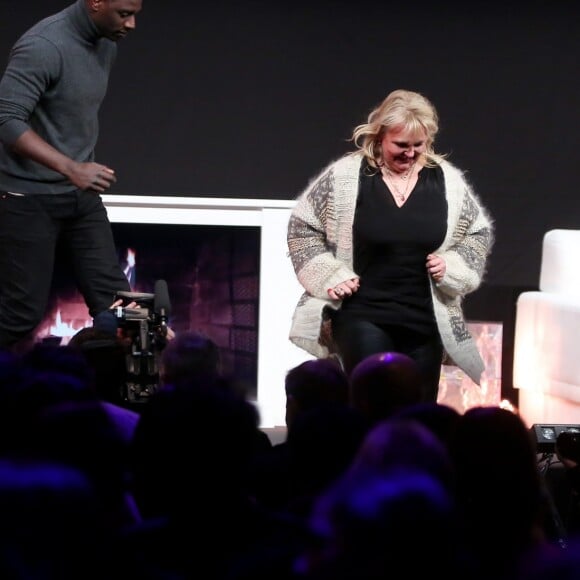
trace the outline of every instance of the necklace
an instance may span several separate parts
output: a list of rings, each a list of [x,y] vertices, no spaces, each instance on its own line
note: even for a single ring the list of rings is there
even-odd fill
[[[401,204],[405,202],[407,197],[409,187],[410,179],[414,169],[414,162],[409,169],[405,173],[398,175],[405,183],[405,188],[403,192],[400,191],[395,182],[393,178],[394,176],[393,172],[384,164],[381,168],[382,170],[384,167],[384,174],[385,178],[392,187],[394,195],[397,201]]]

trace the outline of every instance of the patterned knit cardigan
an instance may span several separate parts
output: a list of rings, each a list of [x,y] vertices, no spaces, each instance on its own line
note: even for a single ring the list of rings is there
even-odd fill
[[[329,299],[327,290],[344,281],[358,275],[353,270],[353,249],[352,230],[362,156],[356,153],[347,155],[328,165],[307,187],[299,196],[290,217],[287,233],[289,255],[299,282],[305,290],[294,311],[289,338],[294,344],[318,358],[327,357],[334,351],[330,334],[327,309],[339,309],[342,302]],[[480,286],[486,267],[486,261],[493,243],[493,225],[491,219],[459,169],[445,160],[441,164],[445,180],[448,215],[447,234],[436,253],[446,261],[445,277],[438,284],[430,280],[436,321],[445,351],[445,363],[457,365],[478,385],[485,367],[474,340],[467,329],[462,308],[462,298]]]

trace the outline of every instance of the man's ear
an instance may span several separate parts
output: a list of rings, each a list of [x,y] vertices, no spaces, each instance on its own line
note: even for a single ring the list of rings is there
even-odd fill
[[[88,7],[91,12],[98,12],[101,4],[103,0],[88,0]]]

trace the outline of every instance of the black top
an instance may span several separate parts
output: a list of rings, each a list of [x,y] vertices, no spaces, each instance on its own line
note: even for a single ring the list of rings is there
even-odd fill
[[[444,178],[441,168],[423,168],[419,173],[417,184],[402,207],[398,207],[381,175],[364,163],[361,167],[359,192],[353,225],[354,269],[360,277],[360,290],[351,297],[345,299],[342,308],[344,312],[376,323],[402,326],[428,335],[436,332],[432,301],[426,265],[426,256],[440,246],[446,234],[447,224],[447,207]]]

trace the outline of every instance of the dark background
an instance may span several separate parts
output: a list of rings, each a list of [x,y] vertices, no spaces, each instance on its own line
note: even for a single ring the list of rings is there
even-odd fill
[[[116,168],[119,180],[112,194],[279,199],[293,199],[325,164],[351,148],[348,139],[352,131],[393,88],[405,88],[422,92],[435,103],[442,121],[436,149],[450,154],[450,161],[464,169],[496,222],[496,240],[484,286],[465,301],[469,318],[504,321],[504,336],[509,344],[517,294],[538,285],[543,233],[552,228],[580,228],[580,197],[577,193],[577,169],[579,165],[580,91],[579,71],[580,53],[580,1],[515,1],[425,2],[353,1],[238,1],[144,0],[135,33],[122,41],[101,116],[101,136],[97,152],[98,160]],[[14,41],[28,26],[68,4],[59,0],[0,0],[0,56],[3,64]]]

